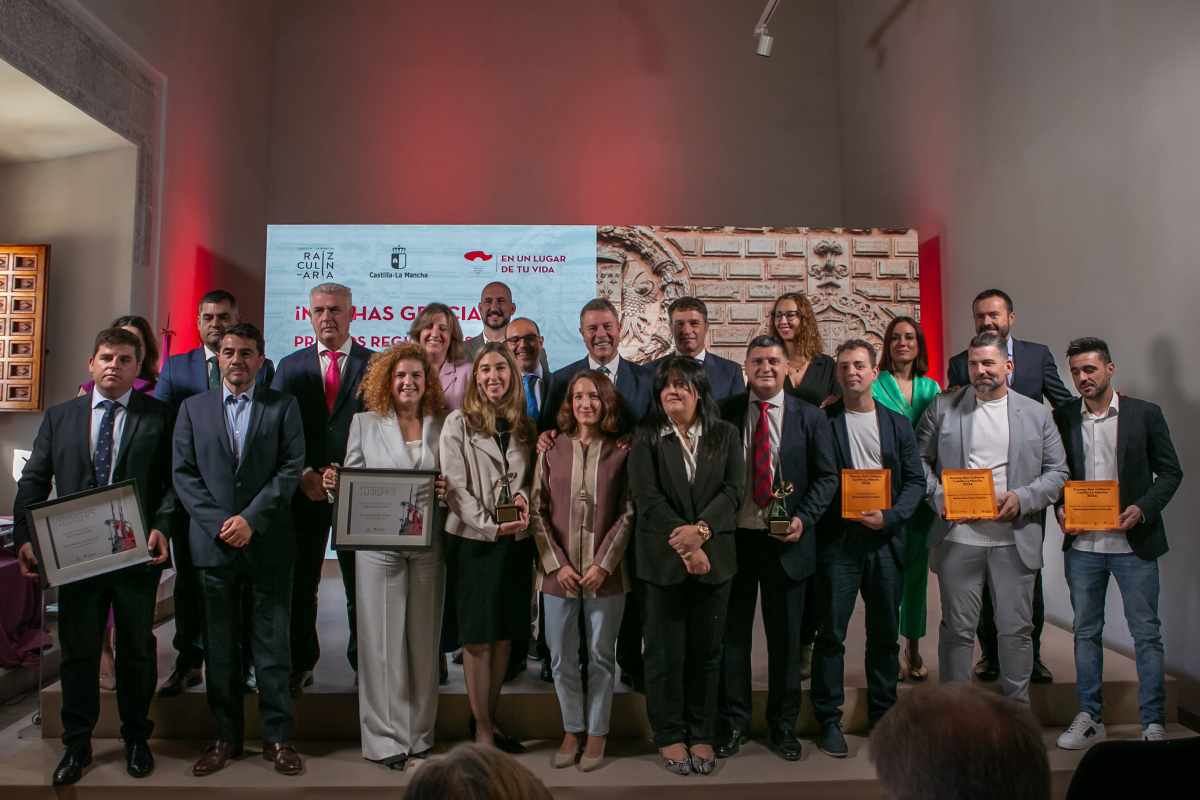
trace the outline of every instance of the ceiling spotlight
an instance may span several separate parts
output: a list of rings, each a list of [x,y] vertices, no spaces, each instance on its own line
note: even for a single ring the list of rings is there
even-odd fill
[[[765,7],[754,29],[754,34],[757,38],[756,51],[757,55],[764,57],[770,57],[773,45],[773,39],[768,30],[767,25],[778,7],[780,0],[767,0]]]

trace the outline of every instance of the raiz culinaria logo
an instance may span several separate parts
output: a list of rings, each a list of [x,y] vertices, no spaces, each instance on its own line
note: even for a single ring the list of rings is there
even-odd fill
[[[302,251],[296,263],[296,268],[300,278],[307,280],[322,281],[330,280],[335,278],[334,269],[335,264],[333,248],[310,248]]]

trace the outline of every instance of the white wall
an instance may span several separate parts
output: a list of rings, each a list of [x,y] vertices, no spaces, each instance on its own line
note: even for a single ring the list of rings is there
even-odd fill
[[[46,408],[76,395],[80,384],[88,379],[86,368],[95,335],[115,317],[128,312],[133,241],[136,149],[131,146],[94,154],[0,167],[0,242],[51,245],[48,289],[44,394]],[[43,414],[33,412],[0,412],[0,509],[10,514],[16,485],[11,476],[13,448],[30,448]]]
[[[1164,410],[1186,473],[1184,486],[1164,515],[1172,550],[1161,562],[1161,605],[1168,670],[1200,680],[1200,583],[1194,578],[1200,558],[1200,490],[1200,378],[1187,356],[1200,338],[1197,215],[1200,191],[1200,4],[1188,0],[1141,2],[1109,0],[1000,0],[988,1],[914,0],[882,36],[882,51],[867,44],[897,0],[845,0],[838,4],[844,218],[880,224],[917,224],[942,233],[947,352],[962,349],[972,329],[969,301],[980,288],[998,285],[1015,296],[1019,336],[1049,344],[1069,385],[1063,353],[1070,338],[1095,334],[1108,340],[1115,354],[1118,390],[1158,402]],[[1048,533],[1046,577],[1047,612],[1056,623],[1069,624],[1071,617],[1056,529]],[[1114,585],[1109,601],[1107,639],[1124,650],[1132,647]]]

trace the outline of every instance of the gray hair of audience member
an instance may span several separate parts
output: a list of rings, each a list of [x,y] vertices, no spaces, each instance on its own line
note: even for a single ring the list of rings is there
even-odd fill
[[[976,335],[969,341],[969,349],[974,349],[990,347],[994,347],[1007,359],[1008,356],[1007,343],[1006,339],[997,333],[991,331],[987,331]]]
[[[892,800],[1048,800],[1052,793],[1049,764],[1040,726],[1028,706],[968,684],[951,684],[903,691],[894,707],[877,723],[870,737],[871,758],[886,796]]]
[[[551,800],[552,796],[542,782],[527,768],[511,757],[493,748],[471,743],[457,746],[445,757],[428,761],[415,771],[403,796],[404,800]]]
[[[313,296],[320,294],[338,295],[346,297],[349,304],[352,304],[352,290],[347,286],[333,282],[325,282],[311,288],[309,293],[310,303]]]

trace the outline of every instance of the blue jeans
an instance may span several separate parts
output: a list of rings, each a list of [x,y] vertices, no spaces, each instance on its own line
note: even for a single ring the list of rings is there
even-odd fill
[[[1103,630],[1106,596],[1110,575],[1115,577],[1122,598],[1126,620],[1135,643],[1135,659],[1139,682],[1138,699],[1142,726],[1165,723],[1164,653],[1158,616],[1159,574],[1157,560],[1144,560],[1133,554],[1107,554],[1082,551],[1072,548],[1065,553],[1065,572],[1075,616],[1074,625],[1075,656],[1080,710],[1100,721],[1102,709]]]

